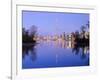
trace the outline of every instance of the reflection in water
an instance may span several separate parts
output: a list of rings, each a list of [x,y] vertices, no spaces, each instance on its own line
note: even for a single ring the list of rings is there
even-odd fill
[[[22,51],[22,58],[24,59],[26,55],[30,55],[31,60],[34,61],[36,58],[35,45],[37,44],[23,44],[22,48],[23,46]]]
[[[54,47],[67,48],[72,48],[72,46],[73,46],[71,41],[60,40],[52,41],[49,40],[45,41],[40,41],[37,43],[45,43],[49,45],[56,46]]]
[[[23,68],[35,68],[50,67],[57,67],[58,65],[58,67],[62,66],[60,67],[69,66],[82,66],[89,65],[89,46],[84,44],[76,44],[70,41],[61,40],[53,41],[47,40],[49,41],[37,41],[38,44],[26,44],[28,43],[22,45],[23,51],[22,49],[23,53],[22,55],[23,61]],[[31,61],[35,63],[30,63]]]
[[[72,49],[73,54],[74,53],[74,51],[77,56],[80,52],[81,49],[81,58],[83,59],[87,56],[85,55],[89,53],[89,46],[88,45],[80,44],[82,45],[77,44],[76,43]]]

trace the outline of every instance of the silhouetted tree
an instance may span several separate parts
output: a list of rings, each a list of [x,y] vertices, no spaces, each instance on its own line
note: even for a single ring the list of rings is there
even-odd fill
[[[32,25],[29,30],[25,30],[25,28],[22,28],[22,38],[24,39],[22,39],[24,43],[27,43],[32,42],[33,43],[37,41],[33,40],[33,39],[35,36],[37,31],[37,27],[33,25]]]
[[[81,31],[84,33],[86,31],[86,27],[85,26],[81,26]]]
[[[79,31],[76,31],[75,34],[75,42],[77,43],[79,41],[79,37],[80,37]]]
[[[89,21],[88,20],[88,23],[86,25],[89,29],[90,25]]]
[[[34,25],[32,25],[29,30],[29,35],[33,37],[35,36],[37,31],[37,27]]]

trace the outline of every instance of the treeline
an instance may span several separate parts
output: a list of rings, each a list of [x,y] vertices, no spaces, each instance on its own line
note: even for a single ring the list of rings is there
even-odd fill
[[[69,33],[71,34],[66,34],[66,32],[62,32],[64,33],[59,37],[66,41],[71,41],[75,43],[75,44],[79,44],[82,45],[80,44],[85,45],[89,45],[89,35],[90,37],[89,30],[89,22],[85,25],[83,25],[81,26],[79,32],[78,30],[74,32]]]
[[[81,26],[80,31],[81,32],[77,31],[74,33],[72,33],[72,35],[75,39],[73,40],[78,44],[90,45],[89,44],[89,35],[90,37],[89,30],[89,22],[85,25]]]
[[[34,41],[35,34],[36,36],[37,29],[34,25],[32,26],[31,27],[29,30],[27,30],[24,28],[22,28],[22,42],[25,43],[35,43],[36,41],[35,39]]]

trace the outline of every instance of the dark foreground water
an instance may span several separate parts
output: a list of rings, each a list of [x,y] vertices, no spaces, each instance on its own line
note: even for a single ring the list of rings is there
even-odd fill
[[[76,46],[71,43],[72,42],[68,42],[60,41],[62,42],[48,41],[41,41],[36,44],[24,44],[23,42],[23,46],[22,61],[22,69],[26,69],[39,68],[43,68],[58,67],[67,67],[82,66],[89,66],[89,47],[87,46]]]

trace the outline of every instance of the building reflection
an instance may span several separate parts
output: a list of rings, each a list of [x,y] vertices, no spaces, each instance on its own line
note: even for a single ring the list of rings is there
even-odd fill
[[[89,45],[82,43],[73,43],[75,42],[68,40],[70,41],[63,40],[59,40],[53,41],[47,40],[49,41],[42,41],[39,43],[45,43],[49,45],[50,46],[54,46],[56,48],[60,48],[69,49],[67,48],[72,49],[72,53],[74,53],[76,55],[80,54],[82,56],[79,56],[83,59],[87,56],[85,55],[89,53]]]
[[[86,58],[86,54],[90,53],[89,52],[89,46],[84,44],[75,44],[75,43],[71,41],[61,40],[52,41],[48,40],[49,41],[45,41],[41,40],[43,41],[37,41],[38,45],[43,46],[39,43],[47,44],[49,48],[49,46],[54,46],[56,50],[58,47],[58,49],[61,48],[66,49],[64,50],[71,49],[72,51],[72,53],[76,54],[74,55],[79,55],[81,58],[82,59]],[[29,56],[32,61],[34,62],[37,58],[36,52],[36,48],[37,44],[23,44],[22,49],[23,53],[22,51],[22,56],[23,60],[26,56]],[[56,63],[59,55],[59,54],[56,53]]]
[[[48,40],[45,41],[43,40],[39,41],[36,42],[40,43],[49,44],[47,45],[52,46],[53,46],[57,48],[57,47],[64,48],[72,48],[73,46],[72,42],[71,41],[59,40],[54,41]]]

